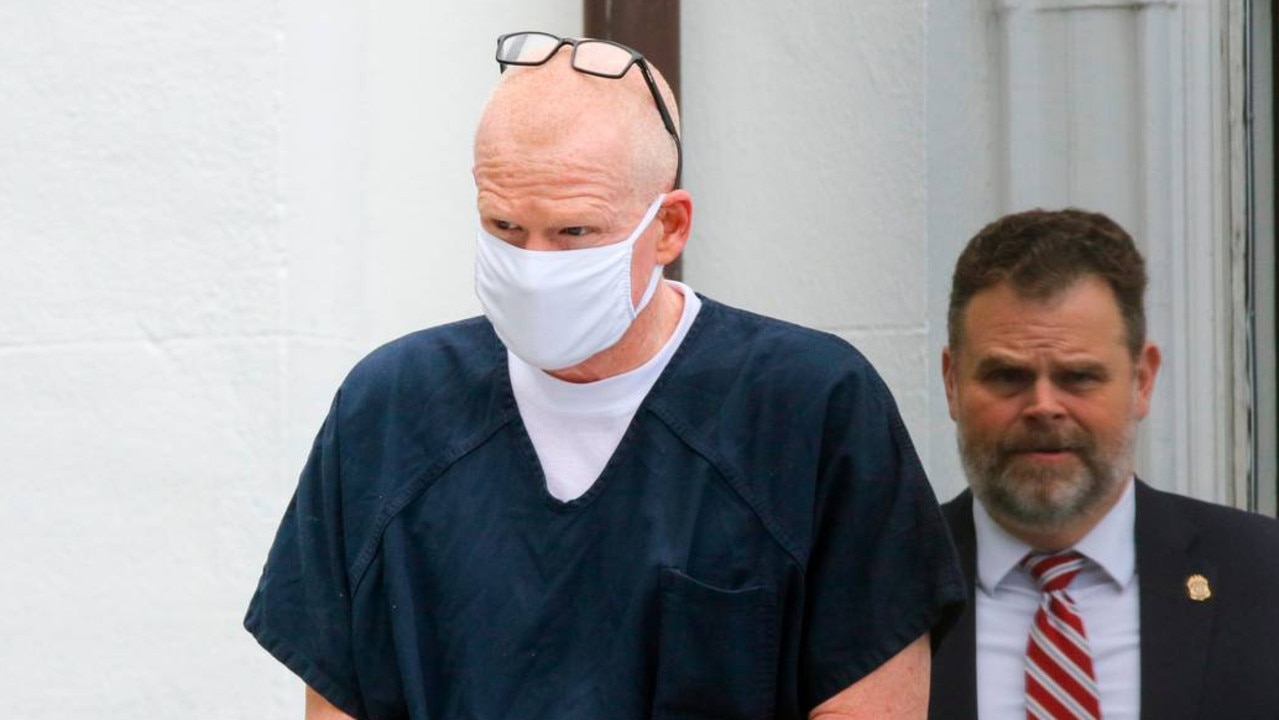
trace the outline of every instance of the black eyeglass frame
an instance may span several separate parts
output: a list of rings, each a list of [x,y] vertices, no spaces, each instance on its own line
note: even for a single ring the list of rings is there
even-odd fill
[[[654,101],[665,128],[673,139],[677,150],[677,168],[672,188],[679,188],[682,175],[682,143],[671,115],[652,74],[648,62],[642,54],[630,47],[613,41],[590,38],[563,38],[541,31],[522,31],[503,34],[498,37],[495,58],[502,73],[509,66],[540,66],[551,60],[565,44],[572,47],[571,64],[574,70],[589,75],[609,79],[622,79],[632,66],[638,65],[644,80]],[[593,43],[606,44],[627,52],[631,58],[618,73],[606,73],[579,67],[577,63],[577,53],[580,45]],[[548,50],[545,57],[536,61],[514,61],[502,59],[502,48],[507,40],[519,36],[539,36],[556,41],[556,45]]]

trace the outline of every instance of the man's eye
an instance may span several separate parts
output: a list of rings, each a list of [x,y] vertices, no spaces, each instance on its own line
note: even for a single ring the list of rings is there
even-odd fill
[[[513,223],[503,220],[494,220],[492,222],[495,229],[508,232],[517,228],[518,226]]]
[[[1084,371],[1069,371],[1061,374],[1058,379],[1059,383],[1067,387],[1084,385],[1096,382],[1100,379],[1095,373]]]
[[[990,371],[985,377],[986,382],[1003,386],[1010,386],[1022,384],[1029,381],[1031,375],[1026,371],[1013,368],[1001,368]]]
[[[561,229],[560,234],[567,235],[573,237],[585,237],[589,232],[588,228],[581,226],[572,226]]]

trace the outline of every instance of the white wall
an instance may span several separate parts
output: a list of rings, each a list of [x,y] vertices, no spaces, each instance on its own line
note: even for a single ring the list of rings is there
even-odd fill
[[[829,0],[799,4],[699,0],[682,4],[683,96],[687,186],[695,199],[694,233],[685,253],[685,279],[696,289],[722,301],[839,334],[854,343],[875,363],[893,390],[922,455],[928,455],[928,387],[933,363],[928,354],[927,292],[926,15],[923,0]]]
[[[282,291],[285,253],[280,172],[281,19],[278,6],[244,0],[162,5],[140,1],[0,3],[0,395],[0,464],[5,498],[1,504],[0,668],[7,717],[277,717],[282,704],[268,690],[267,664],[242,639],[233,622],[254,575],[251,558],[261,553],[259,518],[279,502],[265,484],[278,476],[285,429]]]

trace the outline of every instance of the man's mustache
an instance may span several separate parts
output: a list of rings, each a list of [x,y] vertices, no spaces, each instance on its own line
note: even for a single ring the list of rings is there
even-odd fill
[[[1031,452],[1058,452],[1069,451],[1080,452],[1089,450],[1092,444],[1086,433],[1076,428],[1062,428],[1051,430],[1035,430],[1019,432],[1004,438],[998,446],[1001,454],[1009,454]]]

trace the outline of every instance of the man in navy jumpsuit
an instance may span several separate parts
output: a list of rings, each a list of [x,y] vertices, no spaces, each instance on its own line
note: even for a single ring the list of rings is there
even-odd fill
[[[378,349],[358,364],[339,388],[277,535],[245,622],[258,641],[306,682],[308,718],[528,720],[842,718],[923,718],[927,702],[930,636],[943,633],[962,605],[965,590],[936,503],[889,391],[862,354],[836,337],[726,307],[660,275],[689,238],[692,202],[676,182],[680,166],[677,110],[661,77],[628,47],[521,32],[498,41],[504,74],[482,116],[474,147],[478,208],[476,288],[486,316],[414,333]]]

